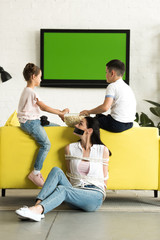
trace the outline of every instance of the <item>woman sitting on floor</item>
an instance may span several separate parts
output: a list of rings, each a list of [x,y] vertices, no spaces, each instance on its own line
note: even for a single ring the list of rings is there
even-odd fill
[[[80,123],[75,126],[74,134],[78,135],[80,138],[79,142],[72,143],[65,147],[65,154],[67,166],[67,173],[68,179],[61,168],[55,167],[51,170],[43,187],[37,197],[35,206],[29,207],[31,208],[25,207],[16,210],[16,214],[23,219],[30,219],[36,221],[40,221],[44,216],[44,214],[52,210],[58,206],[63,202],[67,203],[75,209],[80,209],[86,211],[96,211],[102,204],[105,197],[105,193],[108,176],[108,164],[110,152],[100,139],[100,134],[99,125],[98,121],[94,118],[89,117],[85,117]]]

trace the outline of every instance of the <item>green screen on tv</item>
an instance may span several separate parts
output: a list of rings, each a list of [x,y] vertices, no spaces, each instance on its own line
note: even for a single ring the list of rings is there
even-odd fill
[[[42,78],[41,86],[66,87],[106,87],[106,63],[113,59],[118,59],[124,62],[126,66],[126,71],[123,78],[128,84],[129,82],[129,30],[65,30],[41,29],[41,68],[43,73]]]

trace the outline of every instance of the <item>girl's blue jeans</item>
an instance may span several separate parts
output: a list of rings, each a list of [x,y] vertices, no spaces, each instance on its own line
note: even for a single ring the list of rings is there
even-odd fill
[[[20,125],[22,129],[23,130],[33,137],[40,146],[38,154],[36,158],[36,160],[34,165],[34,169],[39,170],[41,170],[43,165],[43,163],[50,149],[51,145],[46,132],[44,128],[41,126],[40,121],[40,120],[36,119],[38,120],[29,120],[24,123],[20,123]],[[48,125],[46,126],[60,126],[57,124],[52,123]]]
[[[86,211],[95,211],[102,205],[103,201],[103,193],[97,190],[96,191],[97,187],[93,185],[89,187],[95,188],[93,189],[74,188],[69,181],[62,170],[58,167],[54,167],[50,172],[44,185],[37,197],[37,200],[41,200],[40,205],[42,205],[44,209],[44,213],[46,213],[50,211],[58,206],[63,202],[65,202],[69,203],[69,205],[75,209],[80,209]]]

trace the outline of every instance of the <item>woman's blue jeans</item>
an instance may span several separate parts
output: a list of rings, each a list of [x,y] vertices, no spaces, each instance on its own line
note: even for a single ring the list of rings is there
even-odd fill
[[[21,123],[20,125],[22,129],[23,130],[33,137],[40,146],[38,154],[36,158],[35,164],[34,165],[34,169],[39,170],[41,170],[43,165],[43,163],[50,149],[51,145],[46,132],[44,128],[41,126],[40,121],[40,120],[36,119],[38,120],[29,120],[24,123]],[[59,126],[59,125],[52,123],[48,125],[46,126]]]
[[[54,167],[50,172],[44,185],[37,197],[37,200],[41,200],[40,205],[42,205],[44,209],[44,213],[46,213],[50,211],[58,206],[63,202],[66,202],[75,209],[80,209],[86,211],[95,211],[102,205],[103,201],[103,193],[97,190],[96,191],[96,187],[92,185],[92,186],[95,190],[90,189],[74,188],[68,180],[64,173],[60,168],[56,167]]]

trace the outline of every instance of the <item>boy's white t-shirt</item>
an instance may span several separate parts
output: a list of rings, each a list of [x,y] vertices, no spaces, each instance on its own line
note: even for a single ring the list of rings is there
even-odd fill
[[[133,92],[131,88],[122,79],[118,79],[118,80],[112,83],[110,83],[106,89],[106,93],[105,97],[112,97],[113,99],[113,103],[111,107],[111,111],[110,115],[117,121],[125,123],[132,122],[135,120],[136,108],[136,100]]]
[[[36,103],[38,98],[39,101],[40,99],[37,94],[32,88],[26,87],[25,87],[21,95],[18,107],[18,111],[17,116],[19,120],[20,123],[24,123],[28,120],[33,120],[40,119],[40,116],[41,112],[39,107]]]

